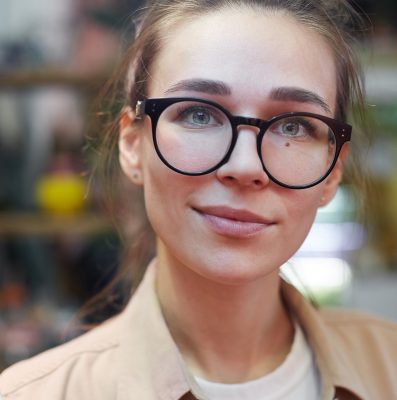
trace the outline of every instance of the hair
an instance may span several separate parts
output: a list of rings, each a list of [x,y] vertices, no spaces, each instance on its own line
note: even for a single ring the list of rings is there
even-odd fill
[[[120,264],[118,273],[108,286],[87,305],[87,311],[99,310],[115,297],[124,299],[119,304],[122,308],[139,282],[144,272],[144,266],[154,253],[154,236],[147,220],[142,204],[141,194],[126,179],[120,169],[117,149],[120,117],[123,107],[128,106],[135,107],[136,102],[147,97],[152,67],[159,53],[163,48],[166,35],[172,28],[193,18],[228,8],[236,9],[249,8],[259,12],[283,13],[293,17],[302,24],[322,36],[333,51],[337,72],[337,103],[335,117],[345,122],[350,111],[361,124],[364,120],[365,99],[360,66],[355,53],[355,44],[365,30],[365,25],[359,12],[346,0],[178,0],[160,1],[151,0],[138,13],[135,20],[135,38],[127,50],[123,61],[104,91],[105,108],[109,111],[101,114],[108,118],[104,121],[106,133],[99,148],[97,171],[104,181],[103,191],[106,195],[110,211],[117,221],[122,221],[120,233],[124,239],[125,249],[124,261]],[[357,153],[356,146],[351,146],[351,158],[356,162],[349,167],[351,173],[347,180],[360,182],[360,167],[356,165]]]

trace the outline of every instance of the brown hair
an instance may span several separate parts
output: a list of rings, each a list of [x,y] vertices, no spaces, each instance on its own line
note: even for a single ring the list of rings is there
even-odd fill
[[[338,73],[337,84],[337,101],[336,118],[346,121],[348,110],[356,110],[360,119],[364,113],[364,97],[360,67],[355,55],[354,46],[357,36],[363,32],[364,24],[358,12],[345,0],[177,0],[163,1],[149,1],[147,6],[141,9],[136,20],[136,36],[114,78],[105,90],[106,107],[114,111],[105,115],[111,116],[106,123],[107,132],[103,139],[99,152],[98,171],[107,183],[103,191],[111,196],[108,203],[114,216],[123,221],[121,225],[125,244],[125,260],[120,266],[119,272],[102,293],[92,300],[89,306],[107,303],[115,294],[115,289],[123,291],[124,300],[128,299],[132,290],[140,281],[145,265],[154,252],[154,236],[146,219],[139,193],[127,182],[120,170],[117,153],[120,111],[125,105],[134,107],[137,101],[146,98],[152,65],[163,45],[165,34],[177,24],[198,16],[226,8],[251,8],[256,11],[281,12],[295,17],[299,22],[322,35],[333,49]],[[358,159],[353,145],[353,158]],[[132,219],[133,223],[126,226],[125,222]],[[352,173],[357,176],[358,166]],[[135,210],[131,210],[131,206],[135,206]]]

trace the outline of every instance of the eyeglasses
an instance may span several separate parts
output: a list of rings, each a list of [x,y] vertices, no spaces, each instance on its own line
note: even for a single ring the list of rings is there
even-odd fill
[[[153,143],[156,151],[163,163],[173,170],[181,174],[195,176],[211,173],[228,162],[238,139],[238,127],[243,126],[252,126],[258,128],[257,141],[257,150],[263,169],[271,180],[284,187],[294,189],[302,189],[311,187],[319,183],[329,175],[336,162],[343,144],[350,140],[352,127],[345,123],[324,116],[306,112],[290,112],[275,116],[267,120],[233,115],[219,104],[211,101],[188,97],[190,98],[163,98],[138,101],[136,107],[136,117],[141,120],[146,114],[151,118]]]

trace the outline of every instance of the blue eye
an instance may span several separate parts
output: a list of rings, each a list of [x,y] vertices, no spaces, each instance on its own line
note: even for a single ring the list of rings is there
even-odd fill
[[[316,126],[314,123],[307,119],[303,118],[287,118],[275,122],[271,127],[271,131],[276,134],[286,137],[293,138],[302,139],[306,137],[311,137],[315,136],[319,133],[319,129],[321,129],[323,124],[320,124],[320,126]]]
[[[211,114],[206,110],[201,107],[195,107],[184,111],[182,114],[183,118],[188,122],[191,122],[195,124],[202,125],[206,125],[210,123],[211,121]]]
[[[283,124],[281,128],[283,133],[286,135],[291,136],[298,136],[300,131],[300,126],[298,123],[294,122],[288,122],[285,124]]]
[[[192,105],[184,107],[181,109],[177,110],[175,121],[189,128],[194,128],[198,129],[219,127],[224,125],[226,117],[218,110],[210,106],[206,106],[199,104],[201,105]]]

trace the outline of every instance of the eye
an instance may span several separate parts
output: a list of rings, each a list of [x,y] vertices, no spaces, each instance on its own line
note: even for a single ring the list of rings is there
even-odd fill
[[[300,131],[300,126],[298,123],[294,122],[288,122],[284,124],[281,127],[283,133],[289,136],[295,136],[299,135]]]
[[[211,114],[206,110],[202,108],[197,108],[189,110],[188,110],[183,113],[186,118],[186,120],[191,121],[196,124],[200,124],[205,125],[210,123],[211,121]]]
[[[279,120],[273,123],[270,128],[271,132],[278,135],[290,138],[301,139],[316,136],[319,127],[315,125],[314,121],[301,117],[296,117],[292,118],[288,118]]]
[[[189,128],[205,128],[218,127],[223,125],[225,118],[220,112],[220,111],[211,106],[197,105],[190,105],[182,108],[178,110],[176,121],[180,123]]]

